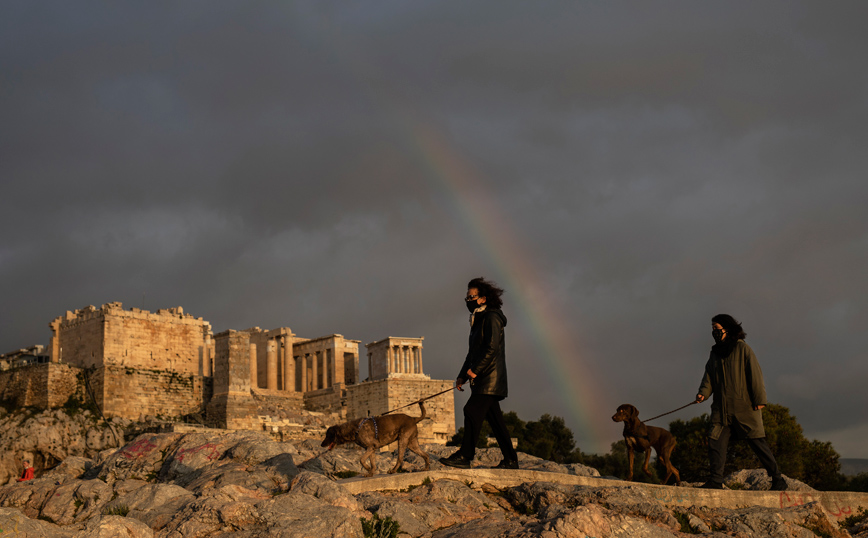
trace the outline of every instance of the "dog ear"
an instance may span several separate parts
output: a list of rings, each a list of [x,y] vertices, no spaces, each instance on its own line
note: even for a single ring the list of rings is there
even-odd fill
[[[335,437],[335,432],[336,426],[331,426],[326,430],[325,438],[321,444],[322,447],[326,447],[332,443]]]
[[[632,418],[637,418],[639,413],[638,410],[635,406],[629,404],[627,405],[627,409],[628,415]]]

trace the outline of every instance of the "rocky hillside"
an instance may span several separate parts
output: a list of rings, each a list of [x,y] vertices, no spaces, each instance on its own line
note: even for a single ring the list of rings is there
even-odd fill
[[[742,508],[732,509],[699,507],[667,508],[645,487],[614,480],[601,487],[572,486],[536,481],[502,489],[468,480],[429,480],[401,491],[369,491],[353,495],[338,479],[359,471],[359,450],[340,447],[320,457],[319,442],[278,443],[263,433],[205,430],[192,433],[142,434],[119,449],[100,450],[95,457],[67,456],[63,463],[34,480],[0,487],[0,529],[18,531],[17,536],[60,537],[247,537],[286,536],[333,537],[389,536],[389,530],[396,525],[401,536],[442,538],[463,536],[486,537],[670,537],[675,536],[868,537],[868,526],[864,523],[842,528],[817,502],[787,509]],[[595,476],[597,471],[578,465],[564,466],[521,454],[521,467],[580,476]],[[758,475],[748,473],[736,479],[743,488],[768,488]],[[453,449],[429,444],[425,448],[432,457],[432,470],[444,469],[435,459]],[[378,457],[379,473],[385,473],[394,460],[394,453],[383,452]],[[497,463],[497,450],[489,449],[480,452],[480,466]],[[406,469],[421,471],[422,460],[408,451]]]

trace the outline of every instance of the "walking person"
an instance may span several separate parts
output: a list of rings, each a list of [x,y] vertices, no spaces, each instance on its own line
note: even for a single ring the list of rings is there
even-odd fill
[[[483,420],[487,420],[502,452],[503,459],[494,469],[519,469],[518,458],[505,423],[499,402],[508,396],[504,328],[508,321],[501,310],[503,290],[483,278],[475,278],[468,283],[465,303],[470,313],[470,325],[469,350],[456,379],[456,386],[460,392],[464,384],[470,381],[471,395],[464,407],[464,435],[461,448],[449,457],[440,458],[440,462],[447,466],[469,469],[474,458]]]
[[[715,341],[696,397],[696,402],[702,402],[714,395],[711,411],[711,427],[709,435],[710,478],[702,487],[710,489],[722,489],[724,469],[728,444],[731,436],[745,438],[772,480],[772,490],[781,491],[788,489],[766,439],[761,411],[767,404],[762,371],[753,350],[745,343],[746,334],[738,321],[728,314],[720,314],[712,317],[712,335]]]

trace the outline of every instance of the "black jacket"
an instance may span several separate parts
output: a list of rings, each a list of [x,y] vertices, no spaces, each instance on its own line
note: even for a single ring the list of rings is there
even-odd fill
[[[502,399],[507,397],[508,393],[504,329],[508,321],[500,309],[487,309],[475,315],[469,338],[469,350],[458,377],[468,379],[467,370],[472,370],[477,376],[473,381],[471,388],[473,393],[498,396]]]

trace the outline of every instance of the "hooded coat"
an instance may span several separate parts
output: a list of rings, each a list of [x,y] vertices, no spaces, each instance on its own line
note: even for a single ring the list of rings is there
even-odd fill
[[[502,399],[507,397],[508,393],[504,329],[508,321],[500,309],[492,308],[487,308],[474,315],[469,338],[469,351],[457,377],[467,379],[467,369],[471,370],[477,377],[472,380],[471,389],[473,394],[493,395]]]
[[[709,437],[717,440],[724,425],[733,427],[737,436],[753,439],[765,437],[761,410],[755,410],[754,406],[767,405],[766,394],[762,371],[753,350],[741,339],[733,346],[718,344],[712,348],[698,392],[706,399],[713,393],[714,397],[711,408],[712,429]]]

